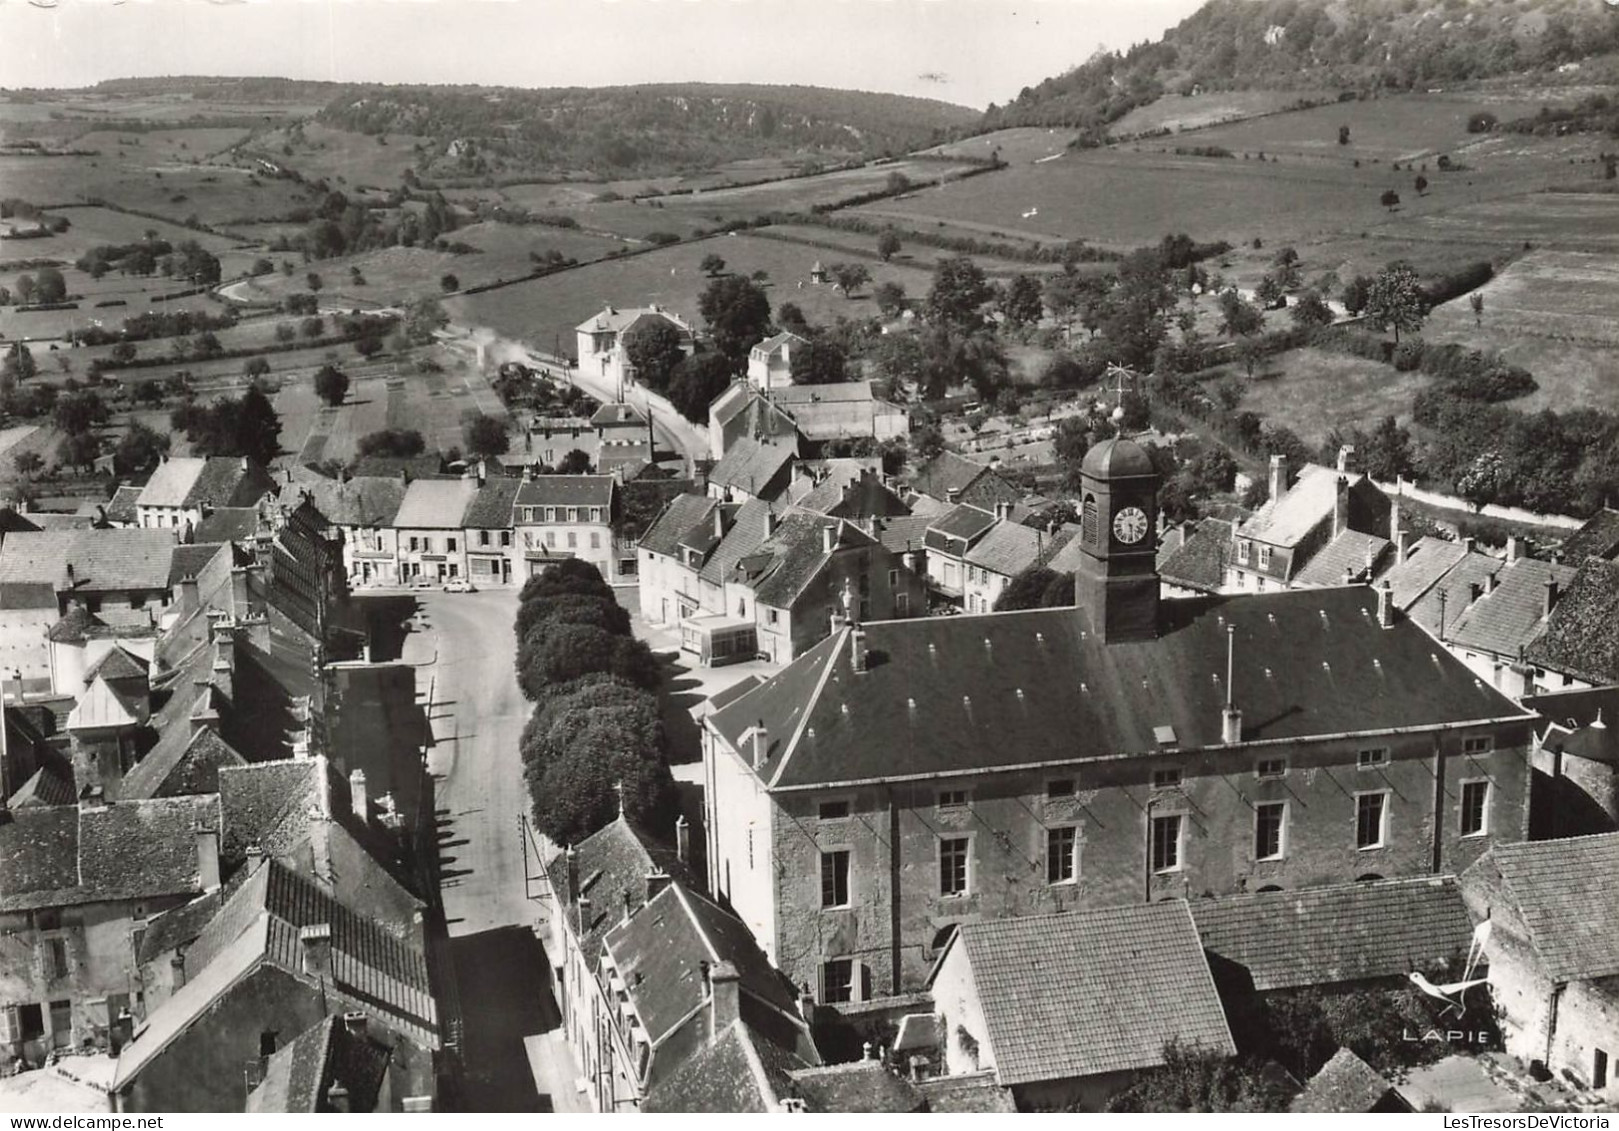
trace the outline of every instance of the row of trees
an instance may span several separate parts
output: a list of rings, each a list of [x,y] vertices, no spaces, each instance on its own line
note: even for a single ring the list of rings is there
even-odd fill
[[[521,755],[536,828],[556,844],[575,844],[613,820],[620,807],[630,819],[650,824],[674,806],[674,783],[669,770],[658,695],[661,672],[647,645],[631,636],[629,616],[594,566],[577,559],[563,559],[523,584],[515,626],[519,686],[536,708],[520,739]]]
[[[205,406],[189,400],[173,410],[169,418],[173,430],[185,434],[197,455],[248,457],[263,465],[269,465],[279,453],[280,419],[264,390],[255,382],[239,397],[222,397]]]

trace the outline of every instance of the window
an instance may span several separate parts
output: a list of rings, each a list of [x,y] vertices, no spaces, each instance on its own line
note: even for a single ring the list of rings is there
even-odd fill
[[[46,971],[49,979],[56,980],[68,977],[69,973],[68,957],[66,940],[62,938],[48,938],[46,942]]]
[[[590,549],[600,549],[600,533],[592,531],[589,535]]]
[[[261,1058],[272,1056],[277,1051],[278,1031],[261,1031],[259,1042],[259,1054]]]
[[[1047,882],[1051,884],[1068,883],[1076,880],[1078,872],[1077,861],[1078,843],[1077,828],[1073,826],[1062,826],[1047,829]]]
[[[1487,735],[1470,736],[1463,739],[1463,753],[1469,755],[1481,755],[1490,753],[1493,749],[1493,736]]]
[[[899,584],[899,571],[896,569],[890,569],[888,572],[888,583],[891,590],[897,588]]]
[[[1386,764],[1388,759],[1388,748],[1373,748],[1360,750],[1357,755],[1357,768],[1366,769],[1380,767]]]
[[[777,609],[767,609],[767,624],[774,626],[779,623],[779,614]]]
[[[908,615],[909,609],[909,595],[904,592],[895,593],[895,607],[896,615],[902,618]]]
[[[847,907],[850,901],[849,875],[850,863],[850,852],[846,849],[821,852],[821,904],[822,908]]]
[[[557,508],[548,506],[544,508],[544,520],[547,524],[556,522]]]
[[[1259,546],[1258,559],[1259,568],[1264,569],[1269,569],[1271,565],[1272,551],[1272,547],[1263,544]]]
[[[578,508],[574,507],[570,507],[566,509],[567,521],[571,523],[578,522]]]
[[[967,790],[943,790],[938,793],[938,809],[962,808],[968,805],[969,795]]]
[[[1098,540],[1098,509],[1094,496],[1088,495],[1083,499],[1082,514],[1082,534],[1084,542],[1094,545]]]
[[[1251,548],[1251,543],[1246,540],[1238,541],[1238,559],[1241,564],[1248,564],[1250,560]]]
[[[820,803],[818,812],[820,820],[831,820],[847,818],[850,813],[850,803],[846,800],[839,801],[828,801]]]
[[[1606,1050],[1598,1048],[1593,1050],[1592,1085],[1592,1090],[1601,1091],[1607,1087],[1608,1081],[1609,1058]]]
[[[1152,785],[1154,789],[1169,789],[1179,787],[1182,783],[1182,771],[1177,768],[1155,770],[1152,779]]]
[[[569,549],[573,549],[577,548],[577,533],[570,530],[567,534],[567,546]]]
[[[409,539],[409,549],[414,552],[420,550],[420,539],[416,536],[411,536]]]
[[[942,838],[939,843],[939,890],[941,896],[950,897],[964,895],[968,890],[968,863],[970,847],[970,837]]]
[[[1063,778],[1061,779],[1052,779],[1046,783],[1046,796],[1050,798],[1071,797],[1075,792],[1075,780],[1071,778]]]
[[[508,530],[504,530],[500,532],[499,543],[501,547],[510,547],[512,544],[512,531]]]
[[[849,1003],[854,1001],[855,979],[855,968],[853,959],[833,959],[822,963],[822,1002],[827,1004]]]
[[[1256,764],[1256,776],[1261,779],[1275,779],[1285,777],[1287,770],[1287,761],[1283,757],[1273,759],[1261,759]]]
[[[556,535],[554,531],[547,530],[544,535],[544,540],[546,548],[554,548],[556,544]]]
[[[1151,868],[1156,873],[1177,872],[1181,866],[1182,815],[1174,814],[1153,817],[1151,831]]]
[[[446,552],[453,553],[457,551],[457,539],[452,537],[446,539]]]
[[[1383,847],[1385,836],[1386,794],[1380,792],[1356,794],[1356,847],[1362,850]]]
[[[1487,830],[1488,795],[1489,781],[1479,780],[1462,782],[1461,791],[1460,818],[1460,831],[1462,836],[1474,836],[1484,834]]]
[[[1279,802],[1256,805],[1255,828],[1255,860],[1280,859],[1284,854],[1284,833],[1286,805]]]
[[[481,529],[478,533],[478,544],[482,547],[486,547],[490,544],[489,535],[489,531]]]

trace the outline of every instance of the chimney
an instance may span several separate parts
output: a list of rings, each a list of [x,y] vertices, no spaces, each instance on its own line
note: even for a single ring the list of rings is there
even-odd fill
[[[579,867],[576,850],[570,845],[565,852],[565,858],[567,893],[567,898],[570,902],[578,900],[580,893],[580,878]]]
[[[198,609],[200,602],[198,587],[198,581],[195,575],[187,575],[179,582],[179,602],[178,619],[183,619]]]
[[[683,813],[677,819],[675,826],[677,857],[681,863],[689,865],[691,861],[690,854],[690,825]]]
[[[867,635],[865,628],[855,626],[850,633],[851,662],[852,670],[856,673],[864,673],[868,671],[868,658]]]
[[[350,1011],[343,1014],[343,1023],[346,1030],[352,1035],[359,1037],[366,1036],[368,1029],[368,1016],[362,1011]]]
[[[776,533],[779,523],[779,516],[772,510],[767,509],[764,518],[764,526],[766,537],[771,537]]]
[[[1337,463],[1336,468],[1340,475],[1344,475],[1348,473],[1349,469],[1349,460],[1355,450],[1352,445],[1341,445],[1337,457]]]
[[[1495,571],[1487,575],[1484,584],[1484,592],[1486,595],[1494,592],[1497,587],[1499,571]]]
[[[170,960],[172,988],[176,992],[186,984],[186,978],[184,960],[181,954],[175,953]]]
[[[1470,582],[1468,603],[1471,604],[1477,601],[1483,593],[1483,586],[1478,582]]]
[[[1242,715],[1234,701],[1234,677],[1235,625],[1228,625],[1226,630],[1227,634],[1227,667],[1225,689],[1226,700],[1221,713],[1221,727],[1222,743],[1229,745],[1240,743],[1242,736]]]
[[[646,876],[646,895],[645,902],[649,903],[671,883],[671,877],[665,872],[656,868]]]
[[[302,955],[302,970],[305,975],[325,980],[331,980],[333,970],[332,955],[332,931],[329,923],[317,923],[301,927],[299,933]]]
[[[331,1113],[350,1113],[350,1095],[348,1089],[339,1081],[334,1080],[328,1088],[326,1096],[326,1106]]]
[[[410,478],[408,469],[400,468],[399,477],[401,485],[409,486]]]
[[[823,552],[829,554],[835,551],[839,532],[837,524],[822,527],[822,538]]]
[[[1333,538],[1337,537],[1348,529],[1349,505],[1349,481],[1347,475],[1341,472],[1337,476],[1336,484],[1333,523]]]
[[[816,1004],[814,996],[806,982],[800,988],[798,995],[798,1007],[800,1015],[806,1022],[813,1023],[816,1011]]]
[[[1472,537],[1465,537],[1462,542],[1464,553],[1469,554],[1475,553],[1476,540]]]
[[[1386,579],[1381,582],[1376,591],[1378,603],[1378,623],[1383,629],[1391,628],[1394,623],[1394,604],[1391,584]]]
[[[242,456],[240,462],[240,467],[243,472],[250,470],[250,462],[248,457]]]
[[[716,505],[713,512],[714,518],[714,535],[716,539],[722,539],[725,534],[724,515],[723,506]]]
[[[1412,532],[1399,529],[1396,533],[1396,541],[1397,551],[1396,562],[1402,564],[1408,560],[1412,543]]]
[[[768,758],[769,744],[769,733],[761,718],[752,730],[751,734],[752,750],[752,765],[755,770],[760,769]]]
[[[711,1033],[719,1034],[739,1019],[739,972],[732,962],[722,960],[709,969],[712,1016]]]
[[[349,773],[349,782],[351,797],[351,804],[354,815],[363,823],[369,823],[370,817],[370,811],[365,772],[357,768]]]
[[[479,460],[477,464],[477,480],[480,487],[485,486],[487,479],[487,466],[485,460]]]
[[[848,619],[843,613],[837,612],[833,612],[830,617],[830,633],[835,635],[843,630],[848,625]]]
[[[1269,498],[1274,501],[1280,498],[1287,491],[1288,475],[1288,463],[1286,457],[1280,454],[1274,454],[1270,457],[1269,470]]]
[[[245,871],[250,876],[262,863],[265,856],[262,847],[256,843],[250,843],[245,850]]]
[[[248,605],[248,570],[244,567],[236,567],[232,569],[231,580],[232,611],[235,616],[242,617],[247,615]]]
[[[998,521],[1011,521],[1012,504],[1004,502],[997,502],[995,505],[995,516]]]
[[[219,834],[217,830],[205,827],[199,822],[194,829],[195,840],[198,863],[198,874],[199,886],[204,890],[210,890],[219,887],[221,882],[219,863]]]
[[[532,465],[525,464],[523,469],[522,478],[523,483],[532,482],[533,478],[533,470]]]
[[[1548,578],[1545,582],[1545,596],[1543,606],[1543,616],[1549,616],[1559,600],[1560,592],[1559,582],[1554,578]]]
[[[621,890],[622,907],[623,911],[622,922],[627,924],[632,917],[635,909],[632,899],[632,893],[628,887]]]
[[[216,642],[216,657],[212,670],[212,684],[227,700],[234,699],[235,642],[233,637],[227,634]]]
[[[1240,743],[1242,739],[1242,711],[1229,703],[1222,710],[1221,742],[1230,745]]]
[[[961,492],[961,488],[957,487],[951,487],[947,489],[947,501],[952,504],[957,504],[960,500]]]

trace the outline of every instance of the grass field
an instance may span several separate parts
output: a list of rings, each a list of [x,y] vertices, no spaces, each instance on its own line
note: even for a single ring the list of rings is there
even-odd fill
[[[1055,128],[1023,127],[993,131],[921,151],[929,155],[984,160],[999,152],[1002,161],[1011,164],[1031,163],[1064,152],[1075,135],[1073,130]]]
[[[695,321],[698,297],[709,281],[698,266],[704,255],[719,254],[726,262],[727,270],[747,274],[764,269],[770,276],[766,290],[774,309],[786,302],[797,303],[811,323],[828,324],[840,317],[870,317],[877,312],[869,294],[873,285],[890,280],[900,283],[913,297],[927,293],[932,273],[903,264],[871,264],[873,280],[852,299],[806,282],[811,263],[827,255],[799,245],[738,234],[673,246],[640,255],[602,262],[478,295],[448,299],[445,304],[453,319],[461,323],[490,327],[504,336],[522,339],[540,350],[551,351],[555,345],[570,356],[574,349],[574,327],[608,304],[628,308],[657,302]]]
[[[1245,382],[1245,394],[1239,408],[1257,413],[1270,422],[1292,428],[1308,445],[1317,446],[1332,428],[1351,426],[1369,427],[1388,414],[1407,422],[1415,394],[1431,380],[1420,373],[1401,373],[1382,363],[1305,347],[1272,358],[1262,372],[1272,375]],[[1228,372],[1241,377],[1241,369],[1230,366]]]
[[[712,189],[685,195],[656,198],[645,203],[674,211],[695,212],[711,219],[752,216],[773,211],[804,211],[816,206],[834,205],[855,196],[883,189],[891,176],[900,175],[918,183],[940,181],[960,174],[974,166],[945,160],[900,160],[877,165],[869,165],[812,176],[742,187]]]
[[[271,160],[296,171],[307,180],[325,179],[345,191],[363,185],[391,187],[401,183],[405,169],[417,165],[418,157],[415,147],[422,139],[404,134],[388,134],[382,139],[309,121],[301,123],[296,129],[271,130],[255,136],[246,148],[252,152],[267,154]],[[242,158],[242,165],[252,164],[247,158]]]
[[[1122,137],[1159,129],[1177,131],[1197,129],[1217,124],[1272,114],[1300,101],[1336,97],[1336,92],[1299,90],[1295,91],[1218,91],[1189,96],[1167,95],[1147,105],[1132,110],[1109,127],[1110,135]]]
[[[803,225],[773,225],[750,233],[753,238],[778,238],[803,244],[827,264],[841,257],[839,252],[848,252],[847,258],[857,258],[871,266],[877,237],[860,233]],[[1003,277],[1020,273],[1042,275],[1062,270],[1060,265],[1033,263],[974,255],[973,260],[990,276]],[[904,245],[891,262],[932,272],[940,259],[956,256],[957,252],[937,249],[914,241]],[[1081,263],[1075,268],[1081,272],[1105,270],[1106,264]]]

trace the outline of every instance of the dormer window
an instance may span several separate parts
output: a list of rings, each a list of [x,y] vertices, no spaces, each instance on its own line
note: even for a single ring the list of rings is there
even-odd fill
[[[1258,564],[1260,569],[1267,569],[1271,568],[1272,547],[1263,544],[1259,546],[1258,557]]]
[[[1251,542],[1247,540],[1239,540],[1237,547],[1238,559],[1239,563],[1246,565],[1249,564],[1251,557]]]

